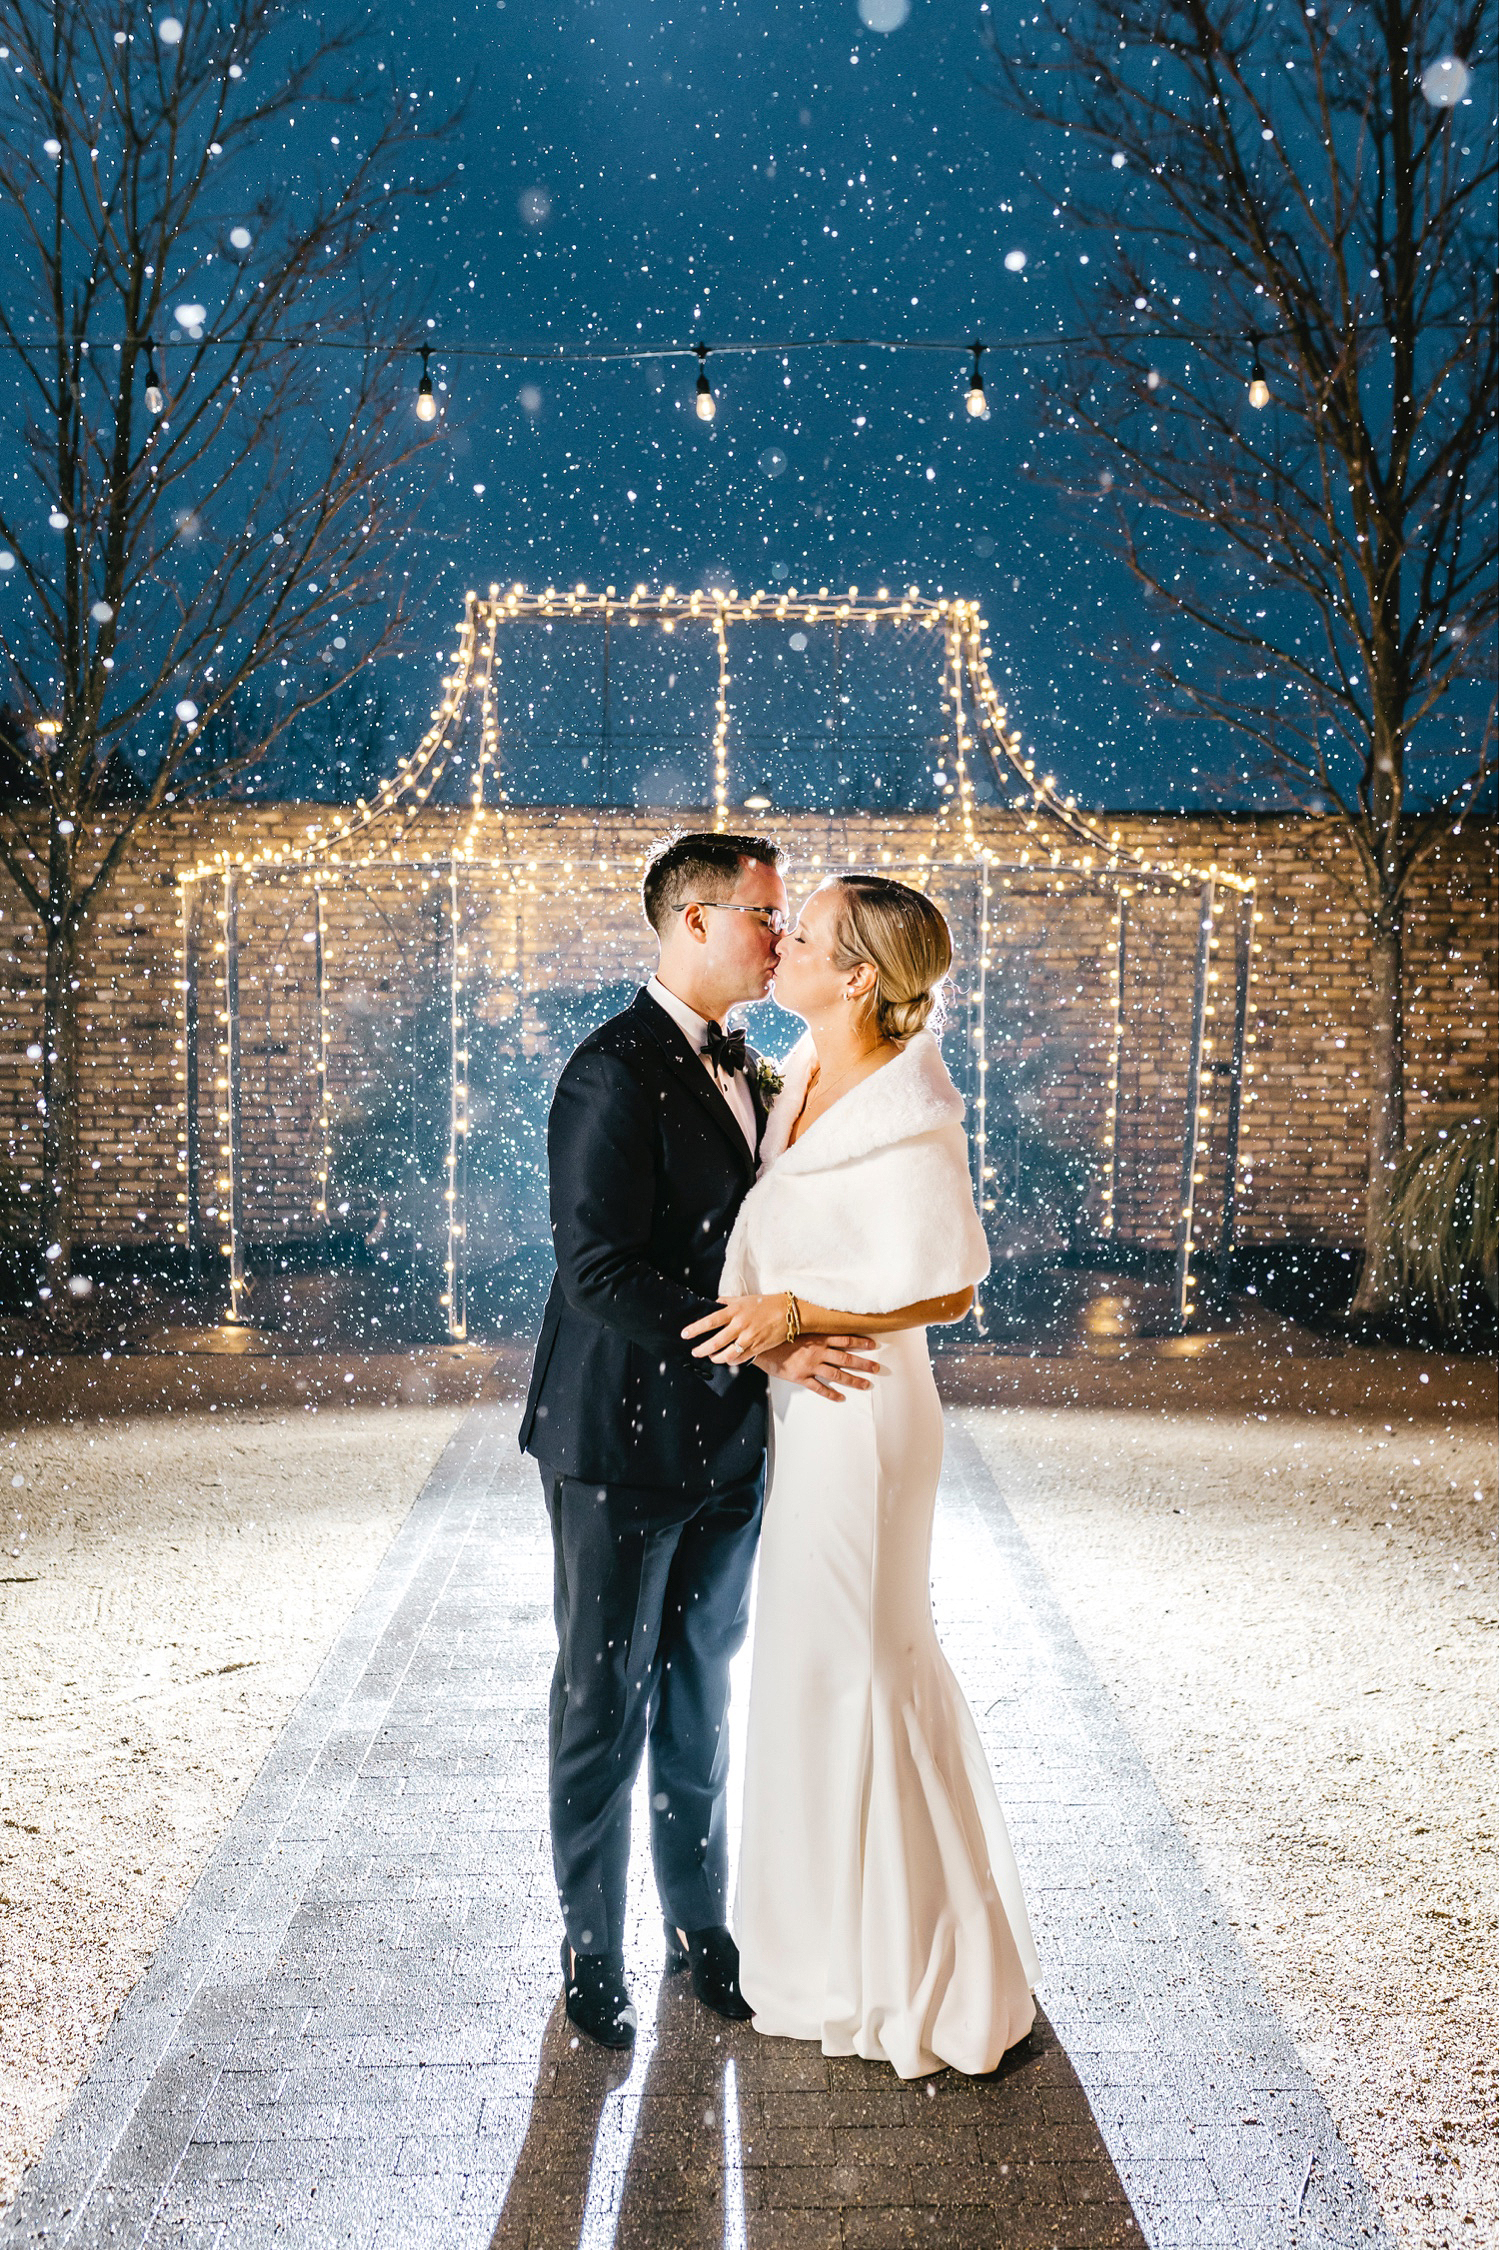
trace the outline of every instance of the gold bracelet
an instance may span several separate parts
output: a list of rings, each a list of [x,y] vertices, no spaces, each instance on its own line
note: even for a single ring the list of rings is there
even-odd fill
[[[799,1339],[801,1332],[801,1323],[800,1310],[795,1294],[789,1288],[786,1292],[785,1340],[789,1345]]]

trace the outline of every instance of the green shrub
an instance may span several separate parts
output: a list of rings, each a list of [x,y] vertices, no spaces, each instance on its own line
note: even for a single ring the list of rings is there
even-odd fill
[[[1497,1270],[1497,1115],[1493,1112],[1438,1132],[1406,1152],[1395,1175],[1384,1255],[1386,1287],[1397,1303],[1432,1313],[1445,1328],[1457,1329],[1473,1316],[1485,1291],[1493,1305]]]

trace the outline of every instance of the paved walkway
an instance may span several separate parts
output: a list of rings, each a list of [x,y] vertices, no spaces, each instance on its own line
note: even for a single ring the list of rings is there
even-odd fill
[[[557,1928],[544,1829],[544,1688],[551,1661],[548,1544],[534,1473],[514,1455],[512,1407],[472,1410],[103,2048],[87,2082],[3,2221],[4,2243],[244,2250],[263,2244],[426,2250],[811,2250],[917,2244],[940,2250],[1093,2250],[1096,2245],[1385,2245],[1370,2197],[967,1435],[953,1423],[934,1563],[935,1601],[946,1645],[976,1707],[1011,1821],[1045,1965],[1046,2020],[996,2079],[900,2085],[887,2070],[729,2028],[695,2007],[681,1978],[662,1984],[660,1929],[638,1884],[632,1966],[643,2030],[630,2068],[575,2043],[558,2001]]]

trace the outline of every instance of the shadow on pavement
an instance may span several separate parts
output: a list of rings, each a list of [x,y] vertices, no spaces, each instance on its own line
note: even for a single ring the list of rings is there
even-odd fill
[[[990,2078],[973,2081],[950,2071],[905,2084],[884,2065],[824,2056],[807,2043],[759,2038],[752,2028],[728,2025],[699,2006],[683,1976],[661,1983],[654,2024],[643,2021],[635,2060],[610,2056],[576,2037],[559,2000],[543,2036],[531,2114],[490,2250],[815,2250],[919,2244],[949,2250],[1036,2250],[1063,2242],[1074,2250],[1144,2243],[1077,2076],[1045,2018]]]

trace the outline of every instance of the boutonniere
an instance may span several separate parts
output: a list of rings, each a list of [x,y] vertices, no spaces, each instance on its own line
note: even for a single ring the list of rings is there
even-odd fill
[[[753,1083],[764,1105],[768,1107],[783,1090],[784,1078],[774,1065],[765,1058],[757,1056],[754,1061],[752,1071]]]

